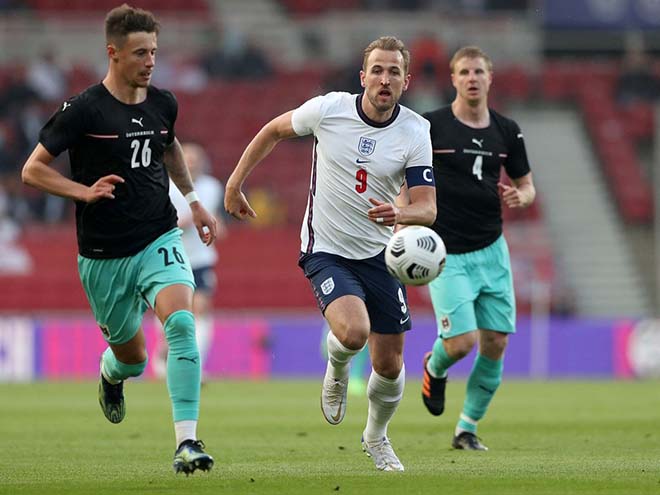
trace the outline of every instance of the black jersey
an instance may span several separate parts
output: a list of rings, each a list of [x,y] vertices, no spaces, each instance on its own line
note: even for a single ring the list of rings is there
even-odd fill
[[[530,170],[522,134],[518,125],[511,120],[490,109],[490,126],[480,129],[470,127],[460,122],[453,113],[450,105],[441,109],[422,115],[431,122],[431,135],[433,150],[433,165],[436,183],[437,215],[433,228],[443,239],[448,253],[455,254],[473,251],[488,246],[502,234],[502,213],[497,184],[503,167],[510,178],[515,179],[526,175]]]
[[[39,141],[55,157],[65,150],[69,151],[72,180],[90,186],[103,176],[114,174],[121,176],[126,182],[116,184],[114,199],[102,199],[95,203],[76,202],[76,217],[79,254],[90,258],[115,258],[133,255],[164,233],[177,225],[176,211],[169,200],[169,178],[163,162],[164,149],[175,139],[174,126],[178,109],[176,100],[170,92],[149,86],[146,99],[138,104],[125,104],[114,98],[102,84],[97,84],[65,102],[48,121],[41,131]]]

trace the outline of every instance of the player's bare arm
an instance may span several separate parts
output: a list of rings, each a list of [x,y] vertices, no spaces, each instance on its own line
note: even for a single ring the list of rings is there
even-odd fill
[[[184,196],[194,190],[193,182],[188,169],[185,163],[183,152],[179,141],[175,138],[172,144],[165,149],[163,158],[165,166],[171,179]],[[217,237],[217,220],[204,208],[198,199],[189,203],[192,216],[192,220],[197,230],[200,240],[207,245],[211,245]]]
[[[95,183],[89,186],[76,182],[64,176],[49,165],[55,157],[49,153],[43,145],[38,143],[22,169],[22,181],[26,184],[49,193],[78,201],[93,203],[103,199],[114,199],[114,191],[117,183],[123,183],[124,179],[117,175],[110,175],[102,177]]]
[[[436,202],[435,187],[431,186],[417,186],[410,188],[406,188],[410,203],[402,207],[394,204],[379,201],[374,198],[368,198],[375,207],[368,210],[368,215],[370,220],[383,225],[392,226],[397,224],[410,225],[432,225],[436,216]],[[403,203],[403,198],[396,201],[399,204]]]
[[[234,217],[240,220],[245,220],[248,216],[255,218],[256,214],[249,204],[241,188],[244,182],[252,171],[275,147],[281,140],[298,137],[293,128],[291,118],[293,111],[289,111],[273,119],[262,128],[252,140],[243,153],[236,167],[229,178],[226,185],[224,202],[225,210]]]
[[[510,208],[525,208],[532,204],[535,198],[536,193],[532,178],[532,174],[531,172],[517,179],[511,179],[513,186],[506,185],[502,183],[498,183],[498,188],[502,201]]]

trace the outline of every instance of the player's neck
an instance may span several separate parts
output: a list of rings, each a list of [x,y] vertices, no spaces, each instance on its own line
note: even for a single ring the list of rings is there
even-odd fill
[[[102,82],[105,87],[112,96],[124,104],[137,104],[142,102],[146,99],[147,93],[147,87],[133,87],[119,80],[120,79],[109,72]]]
[[[456,99],[451,106],[454,116],[461,122],[469,127],[478,128],[484,128],[490,126],[490,115],[486,99],[473,106],[469,105],[467,102]]]

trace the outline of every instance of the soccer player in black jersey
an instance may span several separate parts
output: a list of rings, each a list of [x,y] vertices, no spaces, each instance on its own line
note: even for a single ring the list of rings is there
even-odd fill
[[[441,415],[444,409],[447,371],[454,363],[467,355],[478,341],[478,353],[468,380],[465,402],[451,443],[456,449],[487,450],[476,435],[478,421],[482,419],[501,381],[503,357],[509,334],[515,333],[515,300],[508,248],[502,232],[502,203],[510,208],[525,208],[534,201],[535,192],[522,134],[517,124],[488,107],[488,94],[492,79],[492,61],[479,47],[470,46],[459,49],[450,61],[451,78],[457,94],[451,105],[423,115],[430,121],[437,200],[437,218],[432,228],[443,238],[448,253],[445,268],[439,277],[430,284],[430,291],[438,325],[438,337],[431,351],[424,356],[423,402],[432,415]],[[499,182],[502,166],[513,185]]]
[[[176,437],[176,448],[173,466],[177,473],[211,469],[213,462],[196,436],[200,388],[200,364],[192,306],[194,284],[190,265],[182,245],[176,212],[169,199],[169,176],[187,199],[201,240],[208,245],[214,242],[217,232],[216,221],[199,202],[174,131],[178,103],[170,92],[149,86],[155,64],[159,24],[151,13],[125,4],[108,12],[105,24],[109,68],[104,80],[63,103],[41,130],[39,142],[24,166],[22,176],[24,182],[40,189],[75,201],[80,276],[95,318],[109,346],[102,355],[99,388],[99,402],[106,418],[113,423],[121,423],[125,414],[123,383],[127,378],[141,375],[148,362],[141,320],[149,304],[163,323],[170,350],[167,373]],[[65,150],[69,152],[72,179],[68,179],[49,166],[53,159]]]

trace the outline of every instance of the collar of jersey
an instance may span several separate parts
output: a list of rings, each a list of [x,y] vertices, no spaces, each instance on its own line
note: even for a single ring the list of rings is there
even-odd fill
[[[363,92],[356,96],[356,108],[359,116],[363,122],[370,126],[378,128],[383,128],[388,126],[395,121],[397,117],[400,112],[400,105],[397,103],[391,116],[389,119],[383,122],[376,122],[369,118],[363,110],[361,104],[362,97],[365,93]]]

